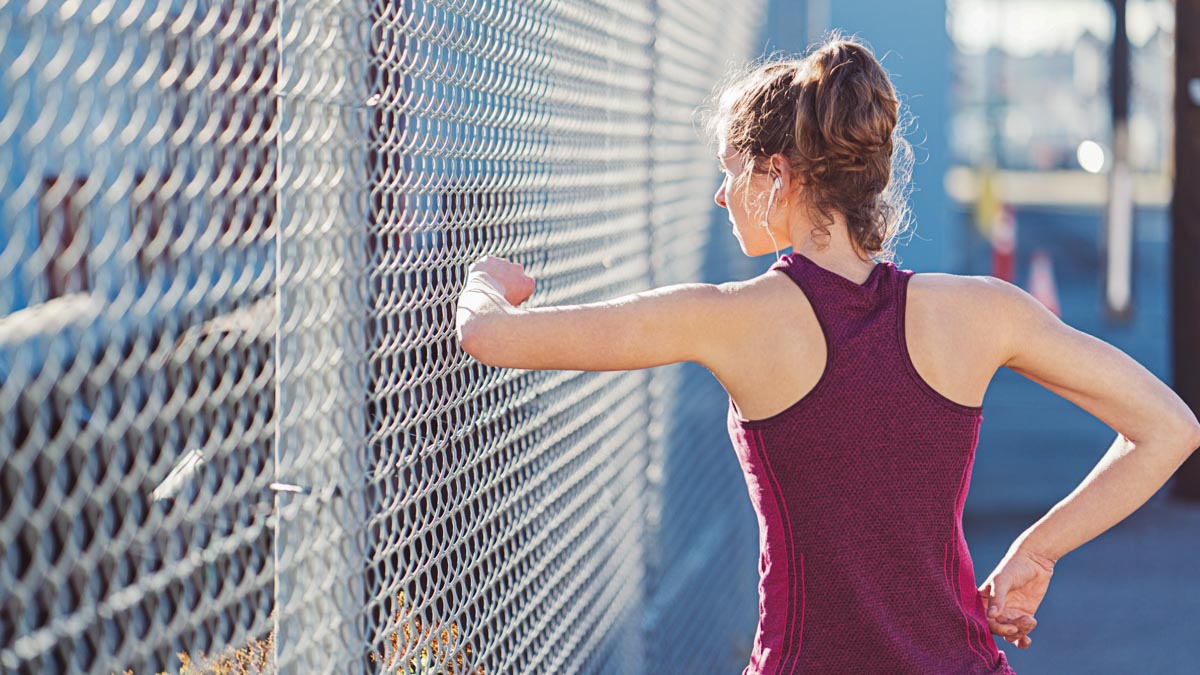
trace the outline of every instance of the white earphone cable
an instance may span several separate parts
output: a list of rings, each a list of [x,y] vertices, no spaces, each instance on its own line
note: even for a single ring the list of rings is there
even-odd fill
[[[771,231],[767,220],[776,192],[781,186],[781,177],[776,177],[769,196],[766,212],[761,224],[766,230],[772,240],[777,258],[777,263],[781,258],[779,252],[779,247]]]

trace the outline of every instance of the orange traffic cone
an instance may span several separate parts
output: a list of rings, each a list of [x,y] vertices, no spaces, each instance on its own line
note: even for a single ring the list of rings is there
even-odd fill
[[[1034,252],[1031,259],[1031,267],[1029,285],[1029,293],[1057,316],[1062,317],[1054,278],[1052,257],[1046,251],[1039,249]]]

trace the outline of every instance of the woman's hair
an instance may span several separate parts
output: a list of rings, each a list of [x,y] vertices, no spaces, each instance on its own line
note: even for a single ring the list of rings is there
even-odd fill
[[[913,154],[901,124],[899,99],[885,70],[868,47],[835,29],[803,58],[770,58],[735,69],[724,78],[701,110],[705,135],[713,147],[724,137],[729,152],[741,157],[746,168],[732,188],[746,190],[751,173],[765,173],[771,156],[778,153],[786,157],[803,190],[805,208],[822,216],[816,227],[828,240],[833,210],[844,214],[853,244],[880,261],[894,257],[893,241],[909,220],[908,198]]]

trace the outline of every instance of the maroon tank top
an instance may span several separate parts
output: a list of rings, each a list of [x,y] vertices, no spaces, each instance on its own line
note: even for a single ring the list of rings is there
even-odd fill
[[[887,262],[877,263],[864,284],[856,284],[794,251],[769,268],[783,271],[803,290],[814,310],[827,344],[826,366],[813,389],[783,411],[765,419],[745,420],[730,397],[727,425],[757,517],[760,537],[759,621],[750,662],[742,675],[850,673],[929,674],[1013,672],[989,632],[962,527],[962,514],[983,414],[981,406],[967,406],[946,398],[922,379],[911,362],[904,337],[904,314],[907,286],[914,273]]]

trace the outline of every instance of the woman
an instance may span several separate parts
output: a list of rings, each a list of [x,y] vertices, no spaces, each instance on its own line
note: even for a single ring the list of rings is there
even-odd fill
[[[489,256],[474,264],[457,310],[458,334],[465,351],[488,365],[528,369],[630,370],[692,360],[706,366],[729,392],[728,427],[758,518],[760,534],[760,621],[746,673],[1011,673],[990,632],[1025,650],[1057,559],[1119,522],[1150,498],[1200,442],[1200,422],[1171,390],[1123,352],[1065,324],[1022,289],[992,277],[912,273],[891,263],[892,242],[902,226],[909,150],[899,132],[899,102],[887,75],[867,47],[835,33],[805,58],[758,64],[721,88],[708,127],[718,139],[723,181],[714,199],[729,212],[734,235],[749,257],[776,251],[777,261],[766,273],[742,283],[674,285],[599,303],[519,310],[535,286],[519,265]],[[1119,432],[1116,442],[1080,487],[1022,534],[979,588],[960,525],[988,383],[1001,365],[1016,371],[1087,409]]]

